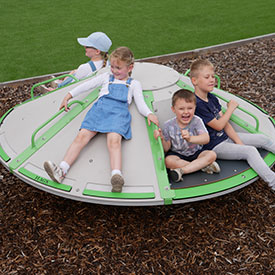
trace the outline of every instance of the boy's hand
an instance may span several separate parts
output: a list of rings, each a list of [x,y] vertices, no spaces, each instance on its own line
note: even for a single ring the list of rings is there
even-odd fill
[[[239,103],[238,102],[234,100],[230,100],[227,104],[228,109],[230,109],[235,110],[239,105]]]
[[[183,139],[189,142],[191,137],[188,131],[189,130],[183,130],[181,131],[182,137]]]
[[[158,126],[159,126],[159,122],[157,116],[151,113],[150,113],[147,118],[148,124],[150,127],[151,123],[151,122]]]

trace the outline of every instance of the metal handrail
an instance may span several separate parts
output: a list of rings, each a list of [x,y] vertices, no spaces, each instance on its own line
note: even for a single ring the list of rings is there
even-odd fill
[[[243,112],[254,118],[254,119],[256,122],[256,128],[255,126],[256,131],[259,131],[259,121],[257,117],[253,114],[250,112],[239,106],[236,108]],[[215,93],[213,93],[215,96],[228,103],[230,100],[227,99]]]
[[[33,134],[32,133],[31,142],[31,148],[34,148],[35,146],[35,135],[44,127],[54,119],[58,116],[65,111],[65,107],[63,107],[63,108],[48,120],[35,130]],[[71,102],[68,105],[69,108],[71,105],[76,103],[81,105],[82,107],[85,103],[84,102],[77,100],[75,100]]]
[[[163,147],[162,142],[160,137],[158,137],[157,140],[156,140],[160,148],[160,150],[161,158],[159,159],[160,163],[160,169],[163,170],[164,170],[165,166],[164,162],[165,158],[164,150]],[[153,123],[152,122],[153,126],[153,137],[155,140],[154,135],[154,131],[157,130],[158,130],[158,126]]]
[[[35,88],[42,85],[56,80],[61,78],[68,77],[69,77],[76,81],[80,81],[73,75],[67,74],[63,74],[65,75],[58,76],[54,78],[48,79],[42,82],[37,83],[32,86],[31,91],[31,99],[33,100],[34,98],[33,93]]]

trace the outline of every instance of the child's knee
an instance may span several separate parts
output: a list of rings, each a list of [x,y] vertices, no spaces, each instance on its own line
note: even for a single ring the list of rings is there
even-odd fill
[[[79,132],[75,139],[75,142],[82,144],[84,144],[88,142],[89,140],[89,138],[85,133]]]
[[[217,158],[217,154],[213,151],[209,151],[211,152],[211,156],[213,159],[214,162]]]
[[[174,159],[176,158],[173,156],[167,156],[165,159],[165,166],[168,168],[174,168],[176,166],[178,159]]]
[[[247,153],[247,158],[252,157],[256,157],[260,154],[259,153],[256,147],[252,146],[245,146],[247,147],[245,151],[246,155]]]
[[[206,151],[209,163],[211,163],[215,161],[217,157],[217,154],[213,151],[209,151],[211,150],[207,151]]]
[[[110,137],[108,140],[108,147],[111,149],[120,148],[121,146],[121,138],[120,138],[116,136],[112,136],[114,137]]]

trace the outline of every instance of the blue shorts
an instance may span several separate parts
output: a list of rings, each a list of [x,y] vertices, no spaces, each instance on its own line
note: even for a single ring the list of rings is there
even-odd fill
[[[204,150],[199,150],[194,153],[194,154],[189,156],[185,156],[171,150],[169,150],[165,155],[165,157],[172,155],[178,156],[179,158],[190,162],[198,158],[199,154]]]

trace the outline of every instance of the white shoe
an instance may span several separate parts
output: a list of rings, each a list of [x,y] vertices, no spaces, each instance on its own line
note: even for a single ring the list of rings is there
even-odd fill
[[[36,88],[38,89],[40,93],[48,93],[50,91],[48,87],[44,85],[41,85]]]
[[[58,79],[57,79],[55,80],[54,80],[50,82],[49,83],[50,86],[54,89],[58,88],[58,84],[59,84],[63,81]],[[56,76],[51,76],[52,79],[56,78],[54,77]]]
[[[65,176],[63,173],[62,169],[54,163],[50,161],[46,161],[45,163],[44,161],[44,168],[47,173],[52,180],[58,183],[61,183]]]
[[[204,168],[203,168],[200,170],[209,174],[218,173],[220,172],[220,168],[217,162],[214,161],[214,162]]]
[[[169,174],[169,178],[170,176],[171,181],[175,182],[179,182],[182,178],[183,172],[181,168],[177,168],[175,169],[170,169]]]

